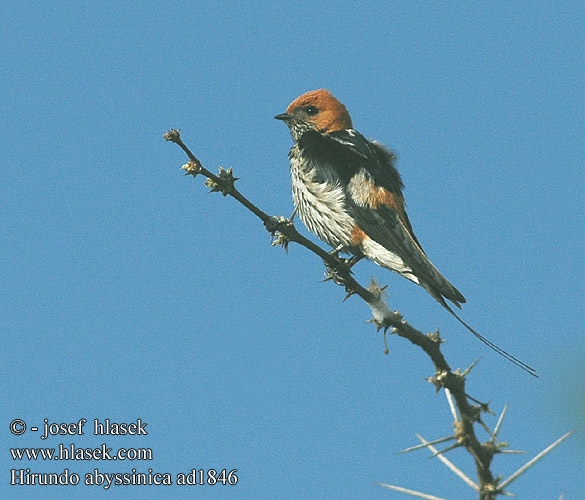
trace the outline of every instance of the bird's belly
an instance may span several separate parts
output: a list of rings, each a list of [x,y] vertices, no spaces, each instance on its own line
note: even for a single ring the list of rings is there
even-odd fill
[[[302,171],[293,164],[291,167],[293,200],[300,218],[310,231],[333,247],[341,246],[352,247],[352,231],[355,227],[355,223],[352,217],[347,213],[344,190],[334,179],[320,182],[323,177],[322,173],[313,168]]]

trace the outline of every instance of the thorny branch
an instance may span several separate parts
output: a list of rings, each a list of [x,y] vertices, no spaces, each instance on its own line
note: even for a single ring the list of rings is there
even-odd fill
[[[286,248],[289,242],[298,243],[319,256],[324,262],[327,269],[327,278],[344,287],[347,293],[346,298],[355,294],[362,298],[371,308],[373,315],[371,321],[378,330],[383,329],[385,339],[387,330],[408,340],[419,347],[429,356],[435,367],[435,376],[426,379],[435,386],[437,392],[443,387],[452,405],[449,394],[453,396],[459,417],[455,419],[455,435],[429,443],[420,437],[423,444],[404,451],[421,447],[427,447],[445,461],[444,453],[456,447],[464,447],[474,460],[478,477],[479,500],[493,500],[498,495],[510,495],[503,490],[516,476],[500,483],[501,478],[494,478],[490,468],[491,462],[495,454],[507,451],[501,449],[508,445],[496,440],[502,416],[496,427],[496,431],[492,433],[483,422],[481,418],[483,413],[493,413],[486,404],[480,403],[465,393],[466,376],[474,365],[463,372],[453,371],[445,359],[440,349],[442,341],[437,331],[426,335],[406,322],[398,311],[390,311],[384,299],[384,290],[373,279],[369,287],[365,288],[354,279],[346,260],[326,251],[299,233],[290,219],[268,215],[252,203],[236,189],[235,182],[239,179],[233,176],[231,168],[226,170],[219,166],[219,175],[214,174],[205,168],[182,141],[179,130],[171,129],[163,137],[181,147],[191,161],[182,167],[186,174],[195,177],[200,174],[207,178],[205,184],[214,192],[220,192],[225,196],[231,196],[262,220],[266,228],[276,240],[273,244],[280,244]],[[484,443],[480,442],[473,427],[476,422],[491,433],[491,439]],[[454,439],[455,444],[442,451],[437,451],[432,447],[433,443],[441,442]],[[388,488],[413,494],[422,498],[437,498],[390,485],[380,485]],[[547,452],[567,437],[569,433],[548,448]]]

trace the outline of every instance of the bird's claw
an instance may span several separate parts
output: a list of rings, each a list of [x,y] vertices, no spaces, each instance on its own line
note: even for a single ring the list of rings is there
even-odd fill
[[[344,264],[342,261],[340,266],[332,266],[326,262],[325,264],[326,268],[324,281],[328,281],[332,280],[335,283],[342,286],[346,286],[347,278],[351,271]]]

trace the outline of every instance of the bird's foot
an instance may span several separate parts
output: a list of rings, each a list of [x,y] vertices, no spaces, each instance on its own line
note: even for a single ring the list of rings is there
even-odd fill
[[[348,259],[345,259],[345,263],[350,269],[361,260],[364,256],[362,255],[355,255]]]
[[[351,272],[352,267],[363,258],[363,255],[354,255],[347,259],[339,256],[339,251],[347,251],[344,246],[340,246],[328,253],[335,257],[340,263],[340,268],[342,268],[344,272]]]
[[[325,273],[325,278],[321,281],[328,281],[333,280],[337,285],[345,286],[348,278],[351,272],[349,268],[345,264],[345,259],[340,259],[340,265],[333,266],[326,262],[325,263],[326,270]]]
[[[339,258],[339,253],[345,248],[343,244],[341,244],[336,247],[328,252],[329,254],[330,255],[341,260],[340,256]]]

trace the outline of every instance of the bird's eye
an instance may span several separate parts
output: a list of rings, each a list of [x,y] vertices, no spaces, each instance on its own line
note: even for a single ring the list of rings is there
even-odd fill
[[[317,107],[313,106],[310,106],[306,108],[306,113],[309,115],[315,115],[319,113],[319,109]]]

